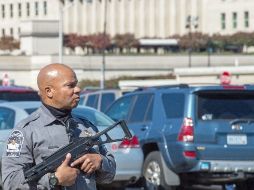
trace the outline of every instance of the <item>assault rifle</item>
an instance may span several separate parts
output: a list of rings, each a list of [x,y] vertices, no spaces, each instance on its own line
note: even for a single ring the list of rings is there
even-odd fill
[[[132,138],[132,136],[124,120],[121,121],[117,122],[93,136],[87,137],[81,137],[77,138],[74,140],[69,144],[61,148],[51,155],[45,158],[41,163],[30,168],[26,167],[23,168],[25,178],[25,182],[23,183],[28,183],[37,181],[43,176],[47,173],[50,173],[55,172],[56,168],[60,166],[62,162],[63,161],[64,161],[67,153],[71,153],[72,158],[71,162],[79,158],[90,151],[88,150],[95,145],[101,145],[107,143],[115,142],[119,141],[123,141],[124,139],[128,139]],[[108,133],[107,132],[120,125],[124,133],[124,137],[122,138],[116,139],[112,139]],[[99,140],[102,135],[105,135],[106,139],[107,140]]]

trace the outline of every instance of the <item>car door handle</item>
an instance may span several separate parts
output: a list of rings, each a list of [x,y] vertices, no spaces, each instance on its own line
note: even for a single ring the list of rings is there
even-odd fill
[[[148,126],[146,125],[141,127],[141,131],[144,131],[148,129]]]

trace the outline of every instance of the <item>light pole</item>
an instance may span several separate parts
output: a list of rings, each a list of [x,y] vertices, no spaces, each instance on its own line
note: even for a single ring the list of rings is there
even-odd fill
[[[102,60],[101,75],[100,85],[100,89],[104,89],[105,87],[105,70],[106,61],[105,57],[106,59],[105,55],[106,57],[105,53],[106,47],[103,47],[102,54]],[[105,0],[104,9],[104,18],[103,33],[104,38],[106,38],[106,34],[107,20],[107,1],[109,0]]]
[[[64,11],[71,7],[71,5],[72,7],[74,3],[73,2],[68,5],[69,6],[63,7],[62,2],[63,4],[62,0],[59,5],[59,31],[58,29],[59,35],[59,51],[58,55],[59,55],[58,61],[59,63],[63,63],[63,17]]]
[[[192,28],[193,26],[195,30],[198,26],[198,17],[193,17],[190,15],[189,15],[186,20],[186,28],[190,30],[188,32],[189,35],[190,45],[188,53],[189,53],[189,62],[188,66],[191,67],[192,65],[191,61],[192,49]]]
[[[209,39],[207,45],[208,61],[208,62],[207,66],[210,67],[211,65],[211,60],[210,55],[211,57],[212,46],[211,48],[212,44],[212,43],[211,39]]]
[[[63,15],[65,11],[74,5],[74,1],[72,2],[67,6],[63,6],[64,2],[61,0],[60,0],[59,5],[59,31],[58,29],[59,35],[59,50],[58,54],[59,58],[58,59],[59,63],[63,63]],[[90,3],[92,3],[92,0],[85,0],[85,2]]]
[[[58,35],[59,39],[58,58],[58,62],[61,63],[62,63],[63,57],[62,59],[63,55],[63,47],[62,49],[63,43],[63,13],[62,8],[63,10],[61,3],[59,3],[59,22]]]

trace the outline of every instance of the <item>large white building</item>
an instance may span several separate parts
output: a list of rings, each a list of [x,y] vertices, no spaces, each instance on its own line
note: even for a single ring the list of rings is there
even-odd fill
[[[0,36],[9,35],[19,38],[22,33],[21,22],[29,20],[59,20],[59,9],[64,12],[63,20],[64,26],[64,33],[92,34],[102,32],[104,28],[105,14],[106,16],[106,30],[112,37],[116,34],[133,33],[138,38],[142,38],[146,37],[153,38],[165,38],[177,34],[182,35],[190,31],[198,31],[210,34],[218,33],[225,34],[231,34],[238,31],[244,31],[249,32],[254,31],[254,0],[0,0]],[[189,24],[190,28],[186,27]],[[39,32],[35,35],[40,35]]]

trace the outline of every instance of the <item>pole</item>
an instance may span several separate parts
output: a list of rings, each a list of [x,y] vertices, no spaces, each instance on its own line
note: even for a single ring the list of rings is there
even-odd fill
[[[67,6],[63,7],[65,6],[61,3],[59,3],[59,26],[58,30],[59,34],[59,50],[58,57],[59,55],[58,61],[59,63],[63,63],[63,17],[64,11],[68,9],[73,6],[74,2],[71,3]]]
[[[191,27],[191,21],[190,19],[189,28],[189,35],[190,43],[189,56],[189,67],[193,66],[192,65],[191,61],[192,51],[192,40]]]
[[[61,5],[59,5],[59,58],[58,62],[61,63],[63,63],[63,11]]]
[[[105,53],[106,47],[103,47],[102,58],[101,76],[100,87],[102,89],[106,88],[105,87],[105,69],[106,59],[105,55],[106,57]],[[103,30],[104,38],[106,37],[106,33],[107,21],[107,0],[105,0],[104,15],[104,26]]]

